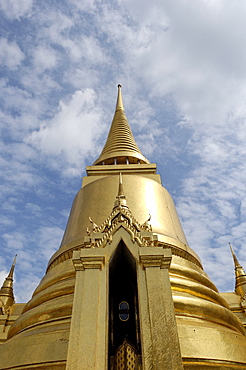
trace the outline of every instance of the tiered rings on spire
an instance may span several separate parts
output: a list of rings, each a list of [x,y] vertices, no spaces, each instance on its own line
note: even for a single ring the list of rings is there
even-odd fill
[[[0,314],[7,314],[9,309],[13,304],[14,302],[13,283],[14,268],[15,268],[17,254],[15,257],[9,273],[4,282],[0,290]]]
[[[99,158],[94,162],[94,165],[101,165],[124,164],[145,164],[150,163],[142,154],[137,145],[135,141],[130,127],[125,114],[121,92],[121,85],[118,85],[118,94],[115,113],[108,136],[106,143]]]

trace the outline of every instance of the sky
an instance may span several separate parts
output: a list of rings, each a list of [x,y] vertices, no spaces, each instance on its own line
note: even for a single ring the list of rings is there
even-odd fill
[[[234,267],[228,244],[231,243],[241,264],[246,268],[246,88],[246,0],[123,0],[108,1],[78,0],[0,0],[0,128],[1,132],[0,143],[0,281],[5,278],[16,253],[18,254],[15,275],[14,289],[17,302],[26,302],[45,273],[49,258],[59,248],[73,199],[80,188],[86,165],[91,165],[98,156],[105,142],[115,109],[117,84],[121,84],[126,114],[136,140],[143,154],[152,162],[156,163],[164,185],[173,197],[189,244],[200,256],[205,270],[221,292],[234,290]]]

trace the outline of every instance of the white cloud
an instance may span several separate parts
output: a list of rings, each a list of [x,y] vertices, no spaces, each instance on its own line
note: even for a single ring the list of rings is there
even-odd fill
[[[121,44],[131,46],[126,49],[133,57],[128,56],[127,61],[134,68],[133,63],[136,67],[137,72],[141,71],[147,85],[151,86],[152,92],[155,96],[169,93],[173,93],[181,113],[185,115],[194,122],[201,122],[210,121],[210,124],[217,122],[221,123],[230,111],[245,112],[244,98],[245,94],[245,72],[246,52],[244,47],[245,21],[245,5],[242,0],[235,3],[221,2],[218,10],[216,5],[206,1],[192,1],[188,3],[184,1],[178,3],[165,1],[159,2],[150,3],[146,2],[140,4],[128,2],[127,7],[129,14],[134,15],[133,19],[136,23],[132,26],[128,25],[127,29],[121,27],[117,25],[117,16],[113,19],[112,32],[108,31],[113,39],[118,33]],[[145,30],[143,41],[139,41],[139,36]]]
[[[22,52],[16,42],[10,42],[5,38],[1,38],[0,41],[0,64],[4,66],[5,66],[11,70],[15,70],[21,63],[25,57],[24,53]]]
[[[17,188],[24,190],[32,187],[37,185],[40,181],[39,175],[37,173],[33,173],[33,168],[27,163],[21,163],[21,159],[24,157],[20,157],[19,160],[12,160],[6,161],[6,165],[2,166],[2,171],[4,168],[4,172],[1,173],[2,180],[8,187],[3,193],[3,199],[6,193],[11,195]],[[32,159],[34,158],[29,158]]]
[[[55,67],[57,62],[57,54],[54,49],[49,46],[40,45],[33,51],[34,67],[38,69],[37,70],[39,73],[44,71],[48,69],[51,69]]]
[[[15,231],[11,233],[3,235],[4,245],[5,245],[4,250],[9,252],[12,257],[17,253],[17,261],[15,271],[14,291],[17,302],[25,302],[29,300],[40,279],[40,274],[43,274],[47,266],[48,260],[57,249],[60,243],[64,231],[60,228],[56,226],[41,226],[31,232],[26,236],[24,231]],[[6,278],[8,273],[5,269],[0,271],[0,282]],[[37,210],[37,205],[27,205],[28,210],[33,209]],[[3,266],[5,262],[0,259],[0,265]]]
[[[40,250],[42,253],[47,262],[49,260],[51,256],[55,253],[59,246],[64,232],[65,231],[56,226],[52,226],[54,227],[40,227],[38,231],[39,239],[38,243],[40,247]]]
[[[14,0],[1,0],[0,5],[0,9],[4,12],[6,17],[10,19],[19,18],[25,15],[29,15],[27,14],[32,10],[33,0],[20,0],[22,1]]]
[[[86,156],[94,150],[97,139],[102,131],[101,120],[101,113],[96,105],[96,95],[92,89],[86,89],[82,91],[80,90],[74,93],[69,102],[60,102],[59,111],[52,120],[43,124],[39,131],[35,131],[25,140],[46,155],[51,156],[59,156],[66,161],[59,164],[60,169],[65,173],[70,174],[81,172],[81,166]]]
[[[171,193],[175,194],[179,210],[190,245],[202,258],[206,269],[220,288],[225,289],[234,283],[233,266],[228,246],[230,240],[243,263],[246,262],[245,247],[245,205],[246,159],[245,140],[246,136],[245,73],[246,51],[244,47],[246,27],[245,19],[246,5],[244,0],[233,2],[227,0],[153,1],[122,1],[111,3],[103,1],[99,5],[91,0],[86,1],[70,0],[60,3],[59,8],[53,3],[35,2],[35,12],[32,12],[33,1],[1,1],[4,26],[0,62],[6,69],[5,78],[1,80],[0,118],[2,139],[0,149],[3,154],[0,160],[2,179],[0,187],[4,241],[13,249],[16,240],[22,243],[19,282],[16,286],[23,293],[30,279],[38,282],[38,274],[43,274],[48,256],[58,246],[62,228],[60,220],[70,206],[71,198],[65,198],[64,194],[76,192],[85,157],[95,159],[105,138],[105,126],[110,124],[114,108],[117,83],[122,83],[126,112],[138,143],[144,155],[155,161],[157,156],[165,170],[162,174],[165,186],[168,176]],[[59,202],[44,206],[45,200],[60,196],[66,204],[55,213],[59,220],[55,222],[53,213]],[[29,274],[34,263],[38,273]],[[18,20],[7,22],[3,16]],[[69,187],[65,177],[69,175]],[[42,240],[42,246],[35,241]]]
[[[28,211],[29,212],[34,216],[38,218],[41,218],[42,216],[42,210],[40,206],[36,204],[32,203],[28,203],[30,202],[26,203],[25,207]]]
[[[68,32],[74,24],[73,19],[66,15],[56,9],[49,9],[48,13],[46,9],[42,9],[41,7],[37,20],[42,28],[42,32],[35,35],[40,40],[43,42],[44,39],[49,40],[54,43],[60,44],[58,43],[65,38],[69,36]]]
[[[22,233],[14,231],[10,234],[4,234],[3,237],[4,241],[5,239],[7,249],[15,254],[19,251],[24,249],[25,244],[27,240],[26,236]]]
[[[99,43],[98,40],[92,37],[88,37],[84,35],[80,37],[76,37],[73,41],[71,38],[60,35],[56,41],[58,44],[64,48],[72,60],[72,61],[77,63],[79,62],[83,62],[95,64],[102,64],[105,60],[104,52]]]
[[[39,69],[33,69],[35,70],[30,69],[24,70],[23,74],[20,78],[20,81],[28,92],[30,92],[33,96],[32,101],[33,99],[34,107],[37,105],[41,111],[36,114],[45,112],[45,107],[42,106],[43,100],[45,100],[47,105],[46,110],[51,109],[49,105],[49,101],[46,100],[48,95],[52,92],[56,91],[57,94],[61,88],[59,82],[60,81],[55,80],[52,75],[50,75],[43,73],[39,73]]]
[[[81,65],[77,68],[75,68],[67,69],[64,74],[64,80],[69,81],[69,82],[75,89],[79,89],[83,86],[92,88],[96,86],[100,83],[100,71],[95,68],[89,68],[89,69],[85,66]]]
[[[40,281],[40,277],[36,274],[35,274],[33,270],[34,270],[33,265],[28,265],[27,264],[25,273],[21,275],[22,274],[16,274],[16,277],[14,283],[14,291],[15,301],[18,303],[23,303],[28,302],[32,295],[34,291],[38,285]],[[17,264],[16,271],[18,267],[18,265]]]
[[[70,0],[71,4],[73,4],[79,9],[85,11],[90,10],[94,8],[95,2],[94,0],[86,0],[82,1],[78,0]]]
[[[246,195],[245,185],[246,177],[246,170],[245,165],[246,155],[244,146],[237,134],[238,128],[237,124],[227,125],[225,121],[225,127],[221,130],[215,129],[205,130],[201,129],[202,133],[198,135],[198,130],[195,131],[193,138],[188,145],[187,150],[192,152],[196,155],[197,163],[189,173],[183,184],[182,192],[178,198],[178,207],[180,214],[184,221],[183,224],[191,246],[198,252],[205,262],[205,266],[212,278],[216,280],[219,285],[220,289],[225,290],[230,281],[234,281],[234,272],[231,268],[230,273],[226,273],[223,280],[221,279],[217,280],[218,270],[217,266],[222,263],[221,258],[228,250],[228,242],[232,243],[240,250],[244,247],[246,240],[244,206],[243,201]]]
[[[100,44],[98,40],[90,36],[88,37],[83,36],[82,38],[81,36],[81,41],[80,46],[83,52],[83,54],[90,63],[97,64],[103,63],[105,61],[105,57],[103,49],[100,46]]]

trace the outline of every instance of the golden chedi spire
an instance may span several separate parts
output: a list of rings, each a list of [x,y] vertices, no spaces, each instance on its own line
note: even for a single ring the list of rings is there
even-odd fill
[[[229,244],[234,261],[235,271],[235,275],[236,279],[235,286],[235,292],[239,295],[243,297],[245,296],[246,292],[246,274],[244,269],[240,264],[236,256],[230,243]]]
[[[160,177],[155,171],[157,165],[148,163],[136,145],[124,113],[120,87],[119,86],[116,110],[107,142],[99,159],[87,169],[87,175],[83,180],[82,186],[75,198],[61,245],[49,261],[46,273],[19,317],[10,327],[7,341],[0,346],[0,370],[34,369],[79,370],[94,369],[98,370],[115,369],[118,360],[123,361],[121,345],[126,337],[135,350],[129,354],[137,354],[141,369],[198,370],[219,369],[246,370],[246,342],[245,331],[241,321],[231,312],[228,305],[204,271],[199,258],[189,246],[179,220],[173,200],[167,190],[162,186]],[[126,302],[129,306],[130,316],[124,321],[119,314]],[[145,220],[151,213],[151,225]],[[92,223],[92,230],[87,229]]]
[[[117,206],[126,207],[128,208],[126,203],[126,199],[123,188],[122,175],[120,172],[119,177],[119,185],[118,194],[116,198],[115,205],[114,203],[114,208],[119,207]]]
[[[13,305],[14,301],[13,286],[13,277],[17,254],[15,257],[9,273],[4,282],[0,290],[0,308],[2,312],[2,314],[6,314],[7,313],[9,308]]]
[[[98,159],[94,163],[94,165],[109,164],[131,164],[144,163],[146,164],[150,162],[143,156],[136,143],[133,136],[132,132],[125,114],[124,109],[121,91],[121,85],[118,85],[118,94],[115,113],[108,136],[106,143]]]

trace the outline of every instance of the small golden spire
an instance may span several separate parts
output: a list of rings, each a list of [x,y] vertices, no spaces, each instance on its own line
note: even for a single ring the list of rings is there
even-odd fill
[[[246,274],[243,268],[240,264],[236,256],[230,243],[229,244],[234,261],[235,271],[235,275],[236,279],[235,286],[235,292],[239,295],[243,297],[245,296],[246,292]]]
[[[104,165],[123,164],[145,164],[150,163],[142,154],[137,145],[135,141],[130,127],[125,114],[121,91],[121,85],[118,85],[118,93],[115,113],[108,136],[107,140],[99,158],[94,162],[94,165],[99,165],[106,164]]]
[[[13,261],[10,271],[8,277],[9,278],[13,279],[14,268],[15,268],[17,258],[17,254],[16,254]]]
[[[126,203],[126,199],[123,188],[122,174],[120,172],[119,174],[119,182],[118,195],[116,196],[116,200],[114,205],[114,209],[115,208],[119,206],[126,207],[128,208]]]
[[[239,264],[239,262],[235,254],[230,242],[229,241],[229,246],[233,257],[235,268],[239,267],[243,267]]]
[[[13,286],[13,278],[14,270],[16,262],[17,254],[16,254],[10,270],[8,275],[5,280],[0,290],[0,308],[2,312],[2,314],[7,314],[9,308],[13,305],[14,301]]]

